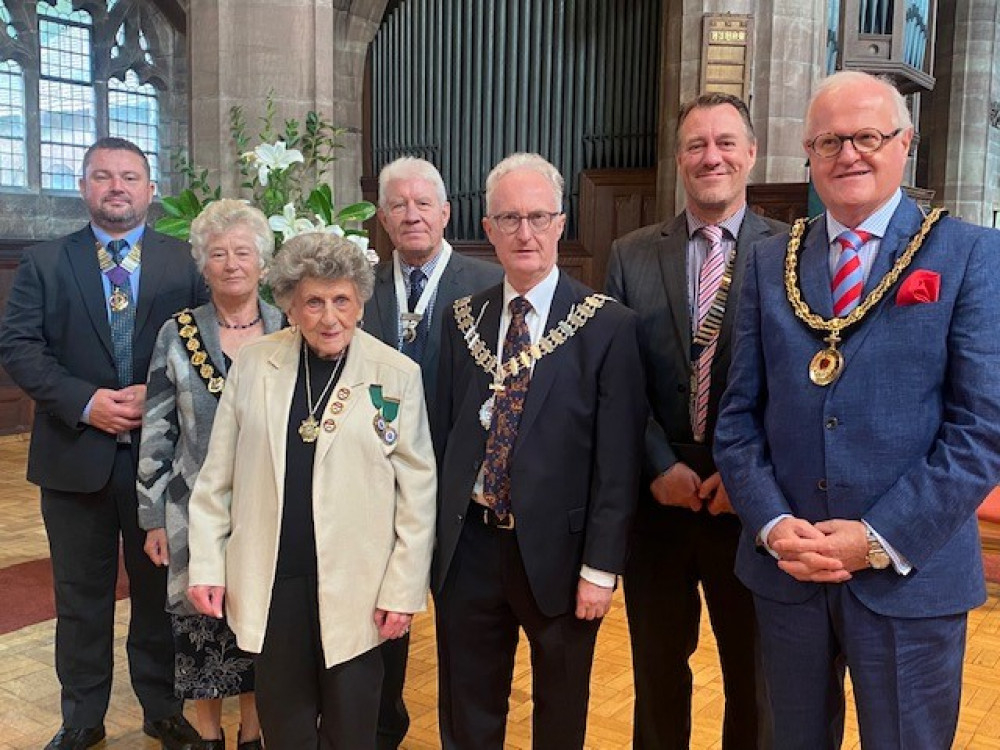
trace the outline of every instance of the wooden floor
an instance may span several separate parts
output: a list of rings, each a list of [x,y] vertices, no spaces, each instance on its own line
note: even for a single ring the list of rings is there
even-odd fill
[[[52,667],[53,622],[44,622],[0,637],[0,750],[36,750],[44,745],[59,726],[59,687]],[[960,726],[955,748],[987,750],[1000,747],[1000,589],[993,587],[988,603],[971,614]],[[631,659],[623,605],[619,595],[600,632],[593,675],[587,747],[600,750],[630,747],[632,702]],[[23,439],[0,439],[0,567],[47,556],[47,548],[39,514],[37,490],[23,482],[26,443]],[[425,613],[415,620],[406,695],[413,726],[403,746],[412,750],[438,748],[436,716],[436,676],[434,635],[431,617]],[[723,707],[720,672],[711,631],[703,625],[701,645],[692,662],[695,675],[693,750],[720,749],[719,733]],[[120,750],[155,750],[159,744],[141,735],[141,711],[129,687],[123,647],[129,603],[121,602],[117,612],[116,672],[111,705],[106,722],[109,737],[105,747]],[[516,669],[507,746],[511,748],[530,748],[530,671],[523,648]],[[234,705],[227,705],[225,720],[227,735],[234,738],[238,721]],[[843,747],[860,748],[852,714]]]

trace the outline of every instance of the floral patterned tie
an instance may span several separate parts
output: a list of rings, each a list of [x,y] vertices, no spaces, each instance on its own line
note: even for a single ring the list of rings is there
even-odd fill
[[[510,458],[516,439],[530,377],[530,369],[521,367],[515,375],[506,377],[503,390],[496,393],[490,430],[487,439],[483,472],[483,492],[487,503],[502,521],[510,511]],[[531,347],[530,335],[525,319],[526,314],[533,309],[529,301],[522,297],[516,297],[509,302],[511,318],[503,348],[502,359],[506,361]]]

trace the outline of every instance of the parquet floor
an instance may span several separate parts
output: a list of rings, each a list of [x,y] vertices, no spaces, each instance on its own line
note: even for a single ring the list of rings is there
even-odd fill
[[[59,724],[59,689],[52,665],[53,622],[44,622],[0,637],[0,750],[35,750],[44,746]],[[1000,587],[995,586],[987,603],[970,615],[962,712],[956,748],[981,750],[1000,749]],[[593,750],[614,750],[630,747],[632,701],[631,658],[623,604],[619,595],[600,632],[592,682],[588,744]],[[47,546],[38,511],[37,490],[23,481],[27,443],[21,438],[0,439],[0,567],[47,556]],[[409,750],[438,749],[436,714],[436,674],[433,623],[429,613],[415,619],[406,694],[413,725],[403,747]],[[116,678],[106,725],[109,737],[105,747],[111,750],[156,750],[158,744],[141,734],[141,711],[129,687],[123,649],[129,603],[120,602],[117,610]],[[723,706],[720,672],[710,629],[703,625],[701,645],[693,660],[695,676],[693,750],[717,750]],[[524,648],[517,663],[511,707],[507,747],[517,749],[530,748],[530,670]],[[225,713],[226,734],[234,738],[238,721],[234,705],[228,705]],[[861,748],[852,715],[843,748]]]

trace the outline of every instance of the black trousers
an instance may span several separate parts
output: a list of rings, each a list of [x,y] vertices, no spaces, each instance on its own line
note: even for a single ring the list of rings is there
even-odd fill
[[[52,559],[56,608],[55,666],[61,685],[63,725],[77,729],[101,725],[108,707],[112,681],[115,596],[120,540],[130,584],[131,614],[126,645],[132,685],[147,719],[156,720],[181,713],[183,702],[174,696],[174,651],[170,617],[165,611],[166,569],[154,566],[142,549],[146,534],[138,526],[135,487],[135,466],[129,446],[119,446],[109,484],[96,493],[83,494],[41,489],[41,507]]]
[[[519,627],[524,629],[530,644],[532,669],[532,745],[539,750],[579,750],[584,744],[593,653],[600,620],[578,620],[572,612],[550,618],[540,612],[533,598],[514,532],[485,527],[472,512],[467,517],[446,580],[435,601],[439,665],[439,719],[444,750],[503,750]]]
[[[346,662],[326,669],[321,641],[316,578],[310,575],[275,579],[263,649],[256,659],[256,703],[267,750],[363,750],[376,748],[376,730],[383,669],[379,649],[374,648]]]
[[[760,650],[752,596],[734,575],[734,562],[741,526],[736,515],[712,516],[705,511],[695,513],[687,509],[663,507],[643,501],[636,520],[624,580],[624,591],[632,646],[635,693],[633,736],[635,750],[686,750],[690,743],[692,679],[689,661],[698,644],[701,604],[697,586],[701,584],[719,651],[726,703],[722,734],[724,750],[765,750],[771,746],[771,723],[760,660]]]
[[[384,641],[379,648],[382,657],[384,672],[378,721],[378,750],[396,750],[408,731],[410,720],[403,698],[403,694],[410,637],[408,632],[404,637]]]

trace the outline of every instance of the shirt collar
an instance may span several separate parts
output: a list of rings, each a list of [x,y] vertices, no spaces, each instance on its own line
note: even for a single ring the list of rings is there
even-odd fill
[[[141,224],[128,232],[123,237],[131,248],[138,244],[144,234],[145,224]],[[98,242],[105,247],[113,238],[104,230],[91,223],[90,225],[93,233]]]
[[[864,220],[856,227],[848,227],[838,222],[827,210],[826,214],[827,222],[828,243],[832,244],[841,233],[848,230],[864,230],[879,239],[884,237],[889,223],[902,199],[902,189],[897,189],[890,199]]]
[[[437,250],[424,264],[419,267],[428,279],[431,276],[443,254],[442,250],[446,241],[442,241],[442,245]],[[405,261],[402,255],[397,251],[400,267],[409,282],[410,275],[418,266],[412,266]]]
[[[717,223],[724,231],[723,240],[735,241],[738,236],[747,209],[747,205],[745,202],[739,209],[728,217]],[[702,220],[693,214],[690,210],[686,208],[685,213],[687,222],[688,234],[689,239],[694,238],[696,232],[703,227],[710,224]]]
[[[522,295],[512,287],[505,275],[503,286],[503,311],[507,312],[511,300],[519,296],[525,297],[531,304],[535,312],[549,308],[559,279],[559,268],[555,264],[547,276],[526,293]]]

